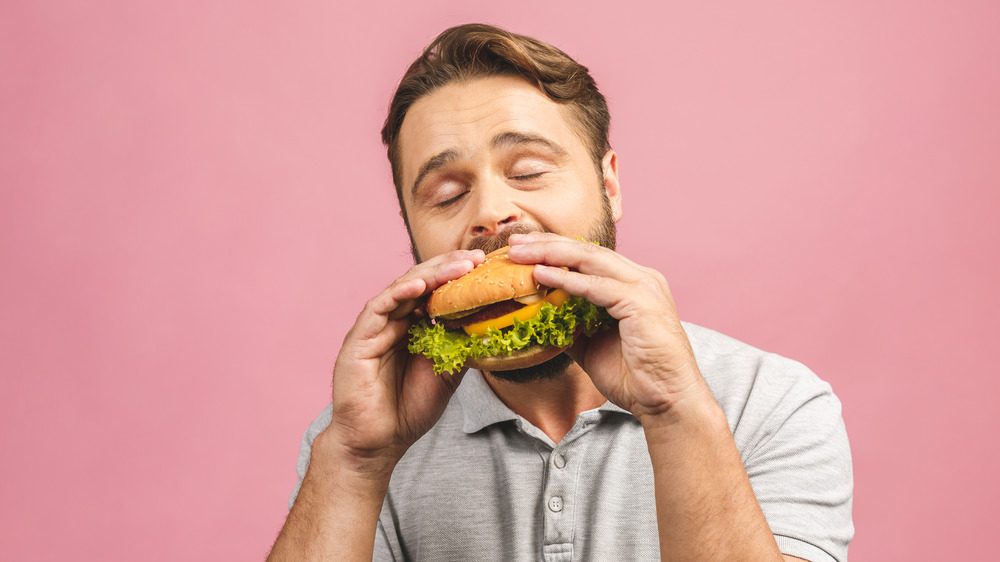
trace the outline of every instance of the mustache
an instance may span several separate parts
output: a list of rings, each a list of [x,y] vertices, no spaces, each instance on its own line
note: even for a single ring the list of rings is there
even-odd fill
[[[482,236],[476,237],[470,240],[465,249],[470,250],[479,249],[484,251],[484,253],[489,253],[509,245],[509,237],[515,234],[525,234],[533,232],[547,232],[547,230],[522,223],[516,223],[503,229],[493,236]]]

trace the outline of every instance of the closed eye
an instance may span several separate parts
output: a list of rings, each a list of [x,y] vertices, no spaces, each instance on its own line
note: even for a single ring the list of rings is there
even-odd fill
[[[526,175],[513,176],[512,179],[519,180],[528,180],[537,178],[544,174],[544,172],[537,172],[539,173],[525,174]]]
[[[437,207],[441,208],[449,206],[455,203],[465,195],[469,192],[463,191],[457,195],[440,203],[436,204]]]

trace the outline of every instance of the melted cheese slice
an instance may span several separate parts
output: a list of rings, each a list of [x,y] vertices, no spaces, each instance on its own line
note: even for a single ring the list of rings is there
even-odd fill
[[[462,327],[468,335],[481,335],[486,333],[490,327],[494,327],[498,329],[502,329],[513,325],[515,320],[524,321],[529,319],[536,315],[544,303],[548,302],[554,306],[559,307],[569,298],[569,294],[565,291],[560,289],[555,289],[540,301],[499,317]]]

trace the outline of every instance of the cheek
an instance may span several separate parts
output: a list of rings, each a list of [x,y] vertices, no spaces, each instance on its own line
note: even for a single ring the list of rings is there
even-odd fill
[[[600,219],[602,211],[602,203],[597,188],[590,183],[587,194],[581,189],[566,189],[554,190],[533,200],[530,208],[524,209],[537,220],[544,229],[562,235],[575,238],[588,235],[595,221]]]
[[[449,251],[460,248],[463,230],[454,223],[454,219],[449,219],[418,217],[410,220],[411,234],[421,256],[424,260]]]
[[[597,216],[602,207],[602,186],[598,184],[597,179],[592,175],[577,175],[572,178],[572,188],[567,190],[564,200],[564,205],[568,211],[577,216],[593,215]]]

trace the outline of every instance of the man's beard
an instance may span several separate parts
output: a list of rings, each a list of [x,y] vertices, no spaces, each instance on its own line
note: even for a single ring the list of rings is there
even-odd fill
[[[547,361],[531,367],[501,371],[489,371],[489,375],[496,379],[517,384],[524,384],[541,380],[551,380],[562,376],[575,361],[564,352]],[[616,249],[616,227],[607,194],[602,190],[603,199],[602,214],[591,228],[586,238],[588,242],[595,242],[602,246],[613,250]],[[495,237],[478,237],[471,240],[466,249],[480,249],[488,253],[508,245],[509,237],[514,234],[525,233],[541,230],[522,223],[517,223],[500,231]]]

